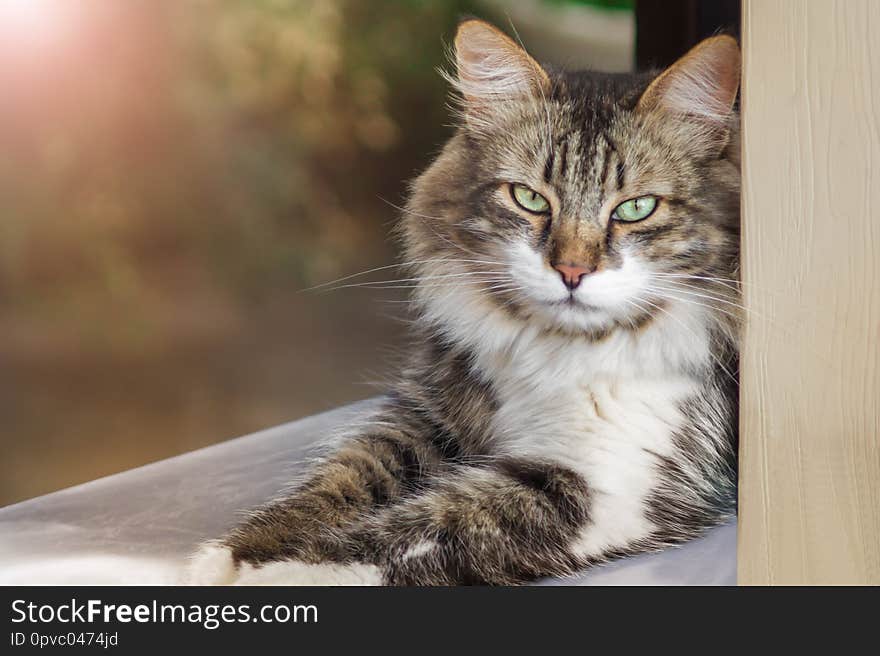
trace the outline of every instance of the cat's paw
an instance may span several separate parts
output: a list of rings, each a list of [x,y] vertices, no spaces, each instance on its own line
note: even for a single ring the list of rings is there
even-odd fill
[[[187,585],[234,585],[238,586],[257,585],[263,586],[276,585],[301,586],[374,586],[382,584],[382,571],[377,566],[359,563],[347,564],[331,563],[311,564],[291,560],[275,561],[257,565],[249,563],[236,563],[229,548],[217,543],[205,543],[191,556],[183,577],[183,583]]]
[[[190,557],[183,575],[183,584],[188,585],[230,585],[234,584],[239,575],[239,569],[233,558],[231,549],[221,544],[212,542],[201,545],[195,553]]]
[[[280,585],[303,586],[377,586],[382,584],[382,570],[374,565],[358,563],[348,564],[330,563],[312,564],[289,560],[265,563],[261,565],[242,564],[235,585]]]

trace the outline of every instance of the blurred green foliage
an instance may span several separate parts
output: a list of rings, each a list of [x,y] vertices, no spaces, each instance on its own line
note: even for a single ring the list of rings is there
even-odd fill
[[[0,169],[0,312],[37,318],[51,329],[54,317],[104,340],[99,323],[113,321],[131,328],[112,331],[122,341],[155,331],[159,300],[188,286],[194,294],[220,294],[237,304],[280,288],[290,290],[331,277],[386,246],[387,225],[396,212],[380,199],[400,203],[405,181],[418,172],[447,135],[446,87],[434,70],[445,62],[442,35],[450,35],[459,16],[474,9],[468,0],[423,1],[385,0],[225,0],[180,2],[157,0],[147,3],[92,3],[88,13],[69,14],[68,40],[45,52],[0,45],[0,67],[7,100],[0,105],[0,136],[5,144]]]
[[[632,10],[635,6],[635,0],[543,0],[552,4],[567,4],[591,6],[608,9],[615,9]]]
[[[346,0],[342,2],[223,0],[205,30],[202,22],[186,42],[193,44],[194,85],[184,88],[193,117],[213,117],[208,129],[222,131],[213,138],[227,154],[214,153],[211,160],[224,162],[217,174],[221,185],[228,190],[235,210],[225,212],[227,244],[215,242],[222,260],[230,250],[245,249],[261,255],[258,265],[236,276],[254,275],[260,286],[279,269],[284,277],[293,269],[307,282],[337,273],[337,260],[379,236],[375,218],[389,219],[395,212],[379,198],[399,203],[403,181],[412,177],[446,135],[445,86],[434,69],[443,63],[442,35],[450,33],[459,15],[471,8],[468,2]]]

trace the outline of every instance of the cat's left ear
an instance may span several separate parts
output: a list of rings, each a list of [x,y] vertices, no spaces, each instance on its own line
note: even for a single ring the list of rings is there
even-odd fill
[[[665,118],[677,119],[690,128],[696,137],[701,139],[705,146],[722,148],[727,140],[734,112],[734,106],[740,82],[741,58],[737,42],[731,36],[721,35],[706,39],[697,45],[655,79],[640,98],[637,108],[642,112],[661,115]]]

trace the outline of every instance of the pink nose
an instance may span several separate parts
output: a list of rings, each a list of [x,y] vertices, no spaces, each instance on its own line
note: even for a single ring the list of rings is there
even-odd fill
[[[577,288],[584,276],[592,272],[595,269],[590,269],[584,266],[572,264],[554,264],[553,268],[559,272],[565,285],[571,290]]]

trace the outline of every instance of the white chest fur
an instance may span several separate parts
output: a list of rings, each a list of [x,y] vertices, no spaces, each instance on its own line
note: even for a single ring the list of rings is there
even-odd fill
[[[484,352],[478,357],[481,368],[492,381],[499,405],[493,424],[492,447],[497,454],[532,460],[552,461],[578,472],[585,478],[591,493],[591,520],[571,549],[580,556],[596,555],[647,536],[655,529],[645,512],[647,498],[658,484],[658,458],[674,454],[673,437],[684,422],[680,403],[698,392],[699,380],[683,372],[682,361],[665,347],[669,344],[659,335],[620,332],[599,343],[548,340],[540,338],[524,340],[504,352]],[[698,354],[704,346],[691,339],[686,355]]]
[[[589,381],[571,381],[562,385],[550,385],[547,380],[540,391],[509,379],[500,386],[502,401],[495,419],[494,444],[497,453],[530,460],[553,461],[580,473],[587,482],[591,496],[591,519],[574,548],[580,556],[595,555],[649,535],[654,527],[645,515],[646,499],[658,484],[657,458],[672,455],[674,434],[684,421],[678,404],[697,390],[697,382],[687,378],[672,376],[653,380],[597,379]]]

